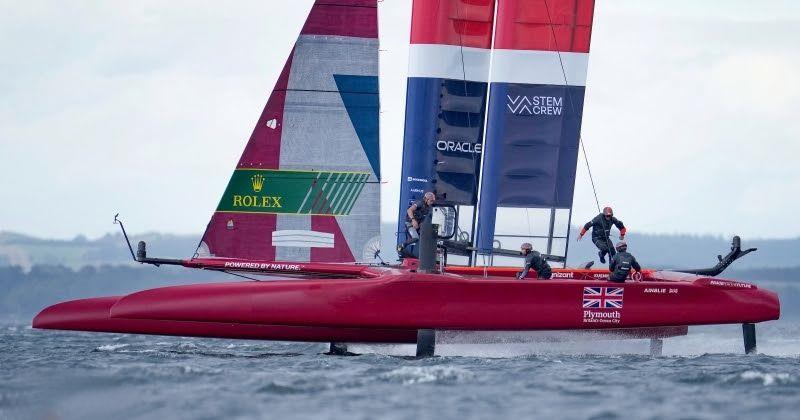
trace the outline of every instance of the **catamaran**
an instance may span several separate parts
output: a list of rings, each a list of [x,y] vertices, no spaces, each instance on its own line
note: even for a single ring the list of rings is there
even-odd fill
[[[755,323],[779,319],[779,296],[754,284],[716,278],[729,265],[748,252],[735,237],[731,252],[711,268],[671,271],[644,269],[621,284],[608,282],[609,270],[566,267],[594,5],[593,0],[414,0],[413,6],[397,243],[403,242],[405,208],[427,191],[435,191],[438,197],[433,218],[424,221],[416,258],[405,258],[398,264],[380,263],[380,202],[378,28],[376,0],[316,0],[193,257],[182,260],[149,257],[144,242],[131,254],[138,263],[174,265],[253,276],[271,276],[268,281],[244,281],[156,288],[126,295],[74,300],[47,307],[33,319],[34,328],[266,340],[329,342],[333,353],[346,354],[346,343],[417,343],[417,356],[434,355],[436,330],[503,331],[583,331],[615,337],[651,339],[651,353],[660,355],[663,338],[687,334],[689,325],[742,323],[746,353],[756,351]],[[524,241],[535,243],[557,267],[551,280],[516,280],[517,267],[501,265],[518,254],[508,249]]]

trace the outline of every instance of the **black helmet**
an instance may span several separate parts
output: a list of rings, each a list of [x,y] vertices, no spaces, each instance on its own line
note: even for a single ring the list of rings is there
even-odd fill
[[[619,241],[616,245],[616,247],[615,247],[617,251],[622,252],[626,251],[627,247],[627,243],[624,241]]]

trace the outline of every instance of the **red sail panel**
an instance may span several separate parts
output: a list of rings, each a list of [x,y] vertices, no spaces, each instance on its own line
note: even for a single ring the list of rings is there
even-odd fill
[[[257,123],[246,146],[237,166],[241,168],[255,168],[275,169],[279,168],[280,145],[282,126],[279,122],[283,121],[284,106],[289,73],[294,52],[293,50],[287,60],[277,82]],[[270,121],[275,121],[274,128]]]
[[[580,52],[589,53],[594,5],[594,0],[499,0],[494,48],[499,49]]]
[[[317,1],[311,11],[304,26],[300,32],[304,35],[332,35],[368,38],[378,38],[377,8],[375,0],[340,0],[338,1]],[[347,9],[343,13],[343,8]]]
[[[447,0],[443,1],[415,0],[413,4],[412,15],[411,44],[441,44],[480,48],[491,48],[492,34],[492,25],[494,14],[494,0]]]

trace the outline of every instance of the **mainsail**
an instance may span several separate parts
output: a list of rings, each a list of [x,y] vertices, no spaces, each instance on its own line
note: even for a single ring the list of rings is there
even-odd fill
[[[379,161],[378,32],[376,0],[317,0],[311,10],[292,51],[257,123],[218,206],[207,227],[197,252],[197,257],[223,257],[277,261],[308,261],[349,262],[369,259],[375,243],[379,243],[379,190],[380,170]]]
[[[481,160],[494,9],[494,0],[414,0],[413,5],[403,155],[398,227],[398,243],[404,240],[404,228],[405,212],[411,202],[418,199],[427,191],[435,191],[439,200],[453,204],[474,206],[476,204]]]
[[[537,247],[552,253],[554,238],[560,242],[562,251],[566,255],[569,223],[571,215],[594,4],[594,0],[499,0],[497,10],[486,140],[477,229],[477,247],[481,253],[491,253],[500,237],[508,239],[501,247],[511,249],[510,242],[519,242],[526,227],[520,218],[529,218],[528,214],[513,213],[513,209],[529,209],[546,212],[545,228],[535,232],[528,232],[528,237],[542,241]],[[504,219],[513,221],[514,225],[500,229],[500,222]],[[558,219],[563,230],[560,234],[554,230]]]

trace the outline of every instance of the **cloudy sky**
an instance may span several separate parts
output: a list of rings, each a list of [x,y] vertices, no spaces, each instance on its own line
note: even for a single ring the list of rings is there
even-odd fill
[[[213,210],[313,1],[187,1],[0,1],[0,229],[65,239],[81,233],[93,238],[116,229],[111,223],[114,213],[121,212],[133,231],[201,233]],[[610,203],[633,232],[739,233],[748,237],[800,237],[800,170],[796,169],[800,151],[800,1],[597,0],[582,133],[602,204]],[[382,207],[384,219],[390,220],[396,215],[403,122],[411,0],[385,0],[380,4],[382,136],[382,165],[385,178]],[[578,168],[574,220],[583,221],[597,212],[583,159]]]

